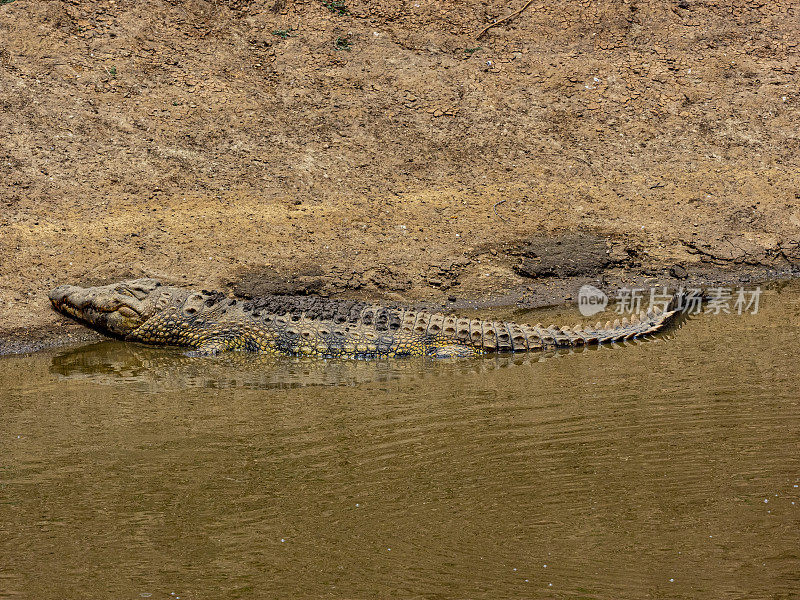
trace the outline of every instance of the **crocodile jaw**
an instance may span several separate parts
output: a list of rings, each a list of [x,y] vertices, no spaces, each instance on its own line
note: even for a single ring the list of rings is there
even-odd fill
[[[105,334],[123,338],[143,324],[156,311],[158,298],[162,295],[160,291],[161,283],[152,279],[127,280],[109,286],[85,287],[66,285],[58,287],[51,291],[49,297],[54,309],[75,319]]]

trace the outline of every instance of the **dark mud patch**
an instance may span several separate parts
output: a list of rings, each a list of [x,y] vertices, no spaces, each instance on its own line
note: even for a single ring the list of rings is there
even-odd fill
[[[249,299],[275,295],[306,296],[311,295],[317,295],[325,291],[331,285],[331,277],[326,274],[321,267],[313,266],[306,266],[293,271],[279,271],[271,267],[251,268],[242,270],[228,283],[235,296]]]
[[[19,328],[3,332],[0,336],[0,355],[25,354],[51,348],[86,343],[104,339],[102,335],[92,330],[70,321],[63,319],[57,323],[36,328]]]
[[[612,255],[613,244],[609,240],[587,233],[568,233],[554,239],[546,237],[529,241],[512,253],[520,256],[521,260],[515,267],[515,271],[522,276],[534,278],[549,277],[564,278],[568,277],[597,275],[605,269],[623,263],[623,257]]]
[[[413,284],[413,279],[409,273],[392,265],[378,264],[370,266],[353,264],[349,265],[342,264],[326,267],[315,264],[305,264],[300,266],[277,269],[269,266],[259,267],[249,267],[239,271],[225,283],[236,296],[248,299],[272,295],[306,296],[310,295],[333,296],[359,290],[361,295],[367,295],[371,299],[381,298],[388,294],[409,290]],[[434,287],[448,288],[447,282],[452,280],[454,272],[450,261],[449,266],[437,267],[434,274],[442,280]],[[418,281],[426,281],[430,278],[419,276]]]

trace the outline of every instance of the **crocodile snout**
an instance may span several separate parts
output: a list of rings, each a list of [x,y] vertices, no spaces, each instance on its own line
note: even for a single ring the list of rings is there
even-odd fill
[[[68,298],[71,292],[76,289],[78,289],[73,286],[67,285],[62,285],[52,290],[49,294],[49,298],[53,306],[57,308],[65,302]]]

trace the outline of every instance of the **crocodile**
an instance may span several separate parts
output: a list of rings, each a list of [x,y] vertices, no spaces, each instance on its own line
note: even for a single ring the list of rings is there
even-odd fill
[[[191,356],[214,355],[228,350],[296,356],[371,358],[414,356],[444,357],[466,357],[494,353],[530,352],[619,342],[653,334],[667,327],[678,313],[674,300],[664,311],[656,308],[632,317],[593,326],[558,327],[466,318],[447,314],[396,306],[385,306],[350,300],[337,300],[311,296],[272,296],[244,300],[207,290],[195,291],[163,284],[156,279],[125,280],[115,284],[95,287],[59,286],[48,295],[55,309],[109,336],[142,344],[184,347]]]

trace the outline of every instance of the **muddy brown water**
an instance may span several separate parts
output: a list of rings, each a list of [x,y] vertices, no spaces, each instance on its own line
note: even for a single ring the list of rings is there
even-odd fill
[[[299,361],[240,356],[190,360],[177,351],[106,342],[71,349],[0,359],[0,597],[5,598],[719,598],[800,598],[800,284],[766,289],[757,315],[700,315],[655,341],[559,355],[450,361]],[[534,313],[512,315],[518,319],[545,320]]]

